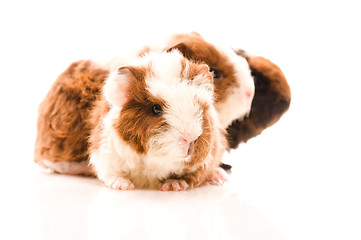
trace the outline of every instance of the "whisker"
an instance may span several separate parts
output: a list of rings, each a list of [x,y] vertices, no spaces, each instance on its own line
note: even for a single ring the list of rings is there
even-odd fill
[[[209,140],[207,140],[203,137],[202,137],[198,140],[205,142],[209,145],[211,144],[207,141]]]

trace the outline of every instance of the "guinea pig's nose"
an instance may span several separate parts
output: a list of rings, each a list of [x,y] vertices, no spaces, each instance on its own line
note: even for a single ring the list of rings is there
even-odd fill
[[[253,94],[253,92],[249,90],[250,91],[246,91],[246,95],[247,97],[251,97]]]
[[[193,144],[195,143],[198,137],[190,135],[191,134],[182,134],[180,141],[182,148],[183,155],[186,156],[190,155]]]
[[[198,137],[199,136],[194,136],[190,134],[185,133],[187,134],[182,134],[181,140],[182,144],[190,144],[195,141]]]
[[[181,138],[181,143],[184,144],[189,144],[190,142],[191,141],[186,138],[181,137],[183,138]]]

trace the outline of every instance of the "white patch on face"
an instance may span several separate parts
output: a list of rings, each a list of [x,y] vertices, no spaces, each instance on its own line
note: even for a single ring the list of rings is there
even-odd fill
[[[162,155],[177,159],[184,159],[185,155],[182,149],[182,139],[185,138],[190,141],[194,141],[202,134],[203,116],[203,110],[199,102],[205,102],[212,106],[213,100],[213,94],[202,85],[198,86],[192,81],[188,81],[185,79],[181,79],[181,75],[182,67],[181,62],[182,56],[177,50],[159,59],[157,58],[152,60],[152,74],[145,80],[148,87],[148,91],[153,95],[165,101],[167,106],[165,107],[163,115],[167,124],[169,125],[169,129],[165,132],[156,136],[152,141],[152,148],[153,154]],[[187,71],[187,65],[184,70]]]
[[[245,58],[236,55],[232,49],[221,49],[221,51],[228,56],[229,60],[233,65],[235,70],[235,77],[238,82],[238,86],[232,87],[227,90],[227,98],[221,102],[218,102],[216,105],[217,113],[218,111],[222,127],[227,128],[235,119],[243,118],[249,114],[251,109],[252,101],[255,93],[255,89],[253,77],[252,77],[248,63]]]

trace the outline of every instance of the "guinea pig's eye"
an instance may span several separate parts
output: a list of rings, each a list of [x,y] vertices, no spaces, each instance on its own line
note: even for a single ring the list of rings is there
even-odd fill
[[[156,104],[152,106],[152,113],[156,116],[157,116],[161,115],[163,110],[162,111],[162,107],[158,104]]]
[[[210,71],[213,75],[214,79],[219,79],[221,76],[218,70],[214,69],[215,68],[210,68]]]

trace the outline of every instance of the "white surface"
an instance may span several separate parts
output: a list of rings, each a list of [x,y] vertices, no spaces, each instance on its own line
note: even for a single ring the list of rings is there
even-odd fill
[[[0,46],[1,106],[1,195],[0,216],[1,224],[0,239],[301,239],[361,239],[361,207],[360,102],[360,21],[359,8],[355,1],[302,1],[297,3],[288,1],[252,1],[248,3],[223,1],[184,1],[173,4],[166,0],[163,4],[154,1],[125,3],[94,2],[11,1],[0,3],[1,42]],[[290,83],[293,96],[290,110],[277,124],[226,157],[234,166],[229,185],[222,187],[205,187],[186,192],[167,193],[152,191],[117,192],[103,187],[96,179],[47,174],[32,163],[32,151],[35,136],[36,108],[56,77],[73,61],[127,46],[132,42],[141,44],[161,34],[195,30],[209,37],[269,58],[280,66]]]

